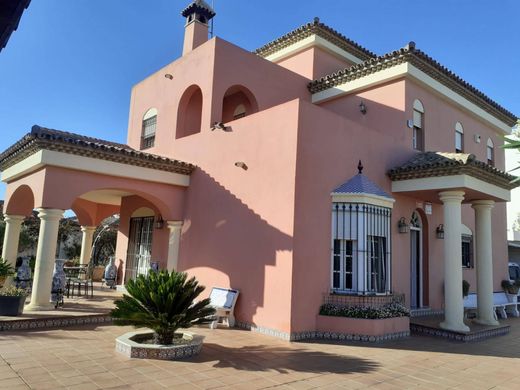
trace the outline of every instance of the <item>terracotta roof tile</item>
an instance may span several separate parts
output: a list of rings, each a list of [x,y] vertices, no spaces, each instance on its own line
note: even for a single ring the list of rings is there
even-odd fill
[[[516,177],[500,170],[484,162],[477,160],[474,154],[431,152],[422,152],[417,154],[400,166],[392,169],[388,171],[388,175],[392,181],[396,181],[431,177],[448,176],[465,174],[496,185],[506,189],[513,189],[520,185],[520,183],[511,183]]]
[[[275,40],[255,50],[255,53],[262,57],[266,57],[314,34],[321,37],[353,55],[361,60],[366,60],[375,57],[376,55],[360,45],[328,26],[320,22],[319,18],[315,18],[312,22],[305,24]]]
[[[428,75],[454,91],[460,94],[503,122],[510,126],[514,126],[518,118],[510,112],[464,80],[432,58],[420,50],[415,48],[415,44],[412,42],[405,47],[400,49],[375,58],[372,58],[362,63],[312,81],[308,86],[309,91],[314,94],[349,82],[360,78],[407,62],[413,65]]]
[[[46,128],[34,125],[30,133],[26,134],[23,138],[0,154],[0,170],[3,170],[21,161],[40,150],[45,149],[122,163],[125,164],[184,174],[189,174],[195,169],[194,165],[180,161],[140,151],[132,148],[127,145],[58,130]]]
[[[209,19],[213,18],[216,14],[212,7],[205,1],[203,0],[195,0],[187,6],[181,13],[182,16],[186,17],[190,14],[196,11],[205,16]]]

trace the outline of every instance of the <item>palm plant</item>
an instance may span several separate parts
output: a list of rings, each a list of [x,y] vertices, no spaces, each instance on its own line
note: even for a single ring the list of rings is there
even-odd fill
[[[7,277],[13,275],[15,270],[11,264],[2,258],[0,258],[0,288],[3,287],[4,282]]]
[[[132,325],[137,328],[144,327],[152,329],[155,333],[155,342],[164,345],[172,344],[176,329],[188,328],[195,324],[209,323],[213,319],[209,318],[215,314],[215,309],[209,305],[210,299],[204,299],[194,303],[195,299],[201,294],[205,287],[198,284],[194,277],[188,279],[187,273],[163,270],[159,272],[151,272],[147,275],[140,275],[135,279],[128,282],[126,286],[129,295],[123,295],[122,299],[115,301],[116,308],[111,312],[115,325]]]

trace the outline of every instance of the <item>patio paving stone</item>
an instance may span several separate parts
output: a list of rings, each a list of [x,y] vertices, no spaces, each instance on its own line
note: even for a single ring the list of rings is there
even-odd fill
[[[148,390],[169,388],[176,389],[259,389],[269,388],[282,389],[360,389],[364,388],[385,389],[508,389],[520,387],[520,319],[507,319],[511,329],[511,334],[475,343],[460,343],[415,335],[408,339],[377,344],[336,344],[324,341],[293,343],[242,330],[194,328],[195,332],[206,336],[204,347],[200,355],[190,360],[168,361],[129,359],[114,351],[114,338],[132,329],[128,327],[117,327],[105,324],[70,327],[61,329],[10,331],[0,332],[0,389],[141,389]]]

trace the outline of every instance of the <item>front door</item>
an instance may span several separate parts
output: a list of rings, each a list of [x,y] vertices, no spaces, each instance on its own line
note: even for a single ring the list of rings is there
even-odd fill
[[[412,216],[410,227],[410,246],[411,282],[411,289],[410,293],[411,301],[411,308],[419,308],[423,306],[422,297],[422,228],[420,216],[415,211]]]
[[[143,274],[147,275],[150,266],[154,219],[153,215],[149,217],[139,217],[130,219],[129,239],[128,243],[125,278],[125,283],[129,280],[134,278],[138,275]]]

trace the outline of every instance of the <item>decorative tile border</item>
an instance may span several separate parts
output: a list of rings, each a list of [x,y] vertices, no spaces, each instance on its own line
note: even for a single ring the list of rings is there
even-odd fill
[[[378,336],[374,336],[355,334],[315,331],[295,332],[288,333],[269,328],[259,327],[246,322],[237,321],[236,323],[237,327],[270,336],[279,338],[288,341],[321,340],[328,340],[340,342],[379,342],[406,338],[410,336],[410,331],[405,331],[396,333],[392,333]]]
[[[186,339],[186,344],[168,346],[148,344],[140,344],[134,340],[154,334],[148,330],[142,330],[127,333],[121,336],[116,338],[116,351],[130,358],[152,359],[165,360],[176,360],[188,358],[198,355],[202,348],[204,336],[198,335],[188,332],[183,332]]]
[[[30,330],[73,326],[93,324],[108,324],[112,323],[112,318],[108,315],[90,315],[86,316],[55,317],[52,318],[36,319],[24,319],[8,321],[0,321],[0,331],[26,330]]]
[[[434,310],[430,308],[421,308],[423,309],[418,309],[410,310],[410,317],[412,318],[429,316],[444,315],[444,310],[442,309]]]
[[[504,326],[491,329],[474,332],[468,334],[450,331],[442,329],[433,328],[418,324],[410,323],[410,329],[412,334],[435,337],[443,338],[454,341],[467,342],[478,341],[494,337],[505,335],[510,332],[510,325]]]

